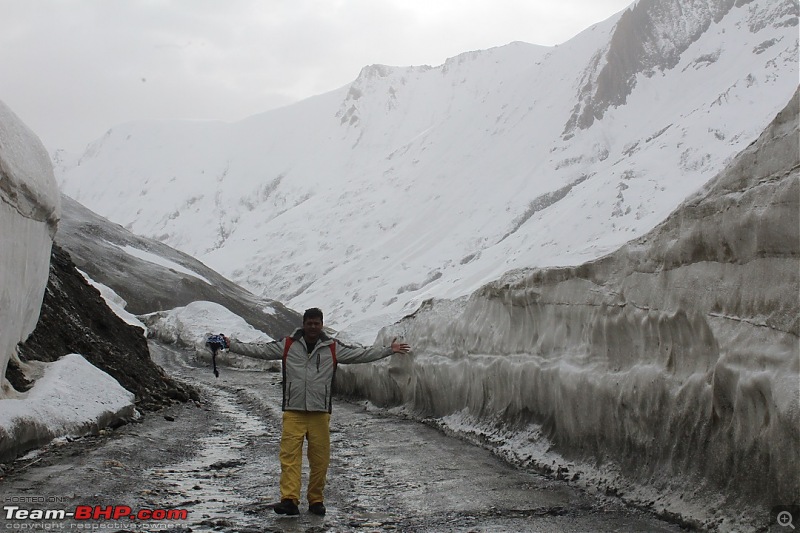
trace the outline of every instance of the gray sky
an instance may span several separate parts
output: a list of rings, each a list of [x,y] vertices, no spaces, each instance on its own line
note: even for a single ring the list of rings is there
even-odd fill
[[[627,7],[634,0],[0,0],[0,98],[42,139],[48,149],[63,148],[78,152],[114,125],[137,119],[188,119],[233,121],[317,94],[333,90],[354,80],[363,66],[375,63],[396,66],[440,65],[450,56],[520,41],[551,46],[565,41],[584,29]]]

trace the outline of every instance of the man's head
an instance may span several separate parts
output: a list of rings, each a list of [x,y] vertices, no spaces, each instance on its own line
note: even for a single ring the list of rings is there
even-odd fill
[[[322,332],[323,326],[323,312],[318,308],[310,308],[305,311],[303,317],[303,331],[306,338],[315,343],[319,338]]]

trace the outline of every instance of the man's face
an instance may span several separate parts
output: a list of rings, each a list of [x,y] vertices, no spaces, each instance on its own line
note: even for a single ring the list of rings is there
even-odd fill
[[[311,341],[315,341],[319,339],[321,333],[323,328],[323,323],[321,319],[317,318],[308,318],[303,321],[303,326],[304,334],[307,339]]]

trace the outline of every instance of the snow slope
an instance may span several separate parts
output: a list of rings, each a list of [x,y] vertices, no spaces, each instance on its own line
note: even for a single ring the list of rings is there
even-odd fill
[[[74,261],[94,282],[110,288],[125,302],[125,310],[133,316],[182,307],[194,301],[213,301],[225,307],[262,331],[279,335],[294,329],[299,321],[298,315],[279,303],[269,299],[256,297],[195,259],[162,243],[138,236],[90,211],[67,196],[62,195],[62,216],[55,242],[67,250]]]
[[[86,206],[137,233],[160,240],[194,256],[256,293],[295,307],[323,306],[331,326],[373,334],[377,326],[416,309],[425,298],[463,296],[514,267],[574,264],[608,252],[651,229],[691,193],[722,169],[732,156],[751,143],[788,100],[798,82],[796,0],[640,0],[629,9],[553,48],[516,42],[496,49],[465,53],[437,67],[367,66],[350,86],[235,123],[139,122],[115,127],[88,149],[75,167],[66,166],[59,178],[62,190]]]

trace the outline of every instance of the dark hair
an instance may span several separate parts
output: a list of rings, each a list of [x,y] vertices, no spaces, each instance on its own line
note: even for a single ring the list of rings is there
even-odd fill
[[[324,322],[323,317],[323,312],[318,308],[310,308],[305,311],[303,317],[303,322],[309,319],[314,318],[319,318],[321,322]]]

